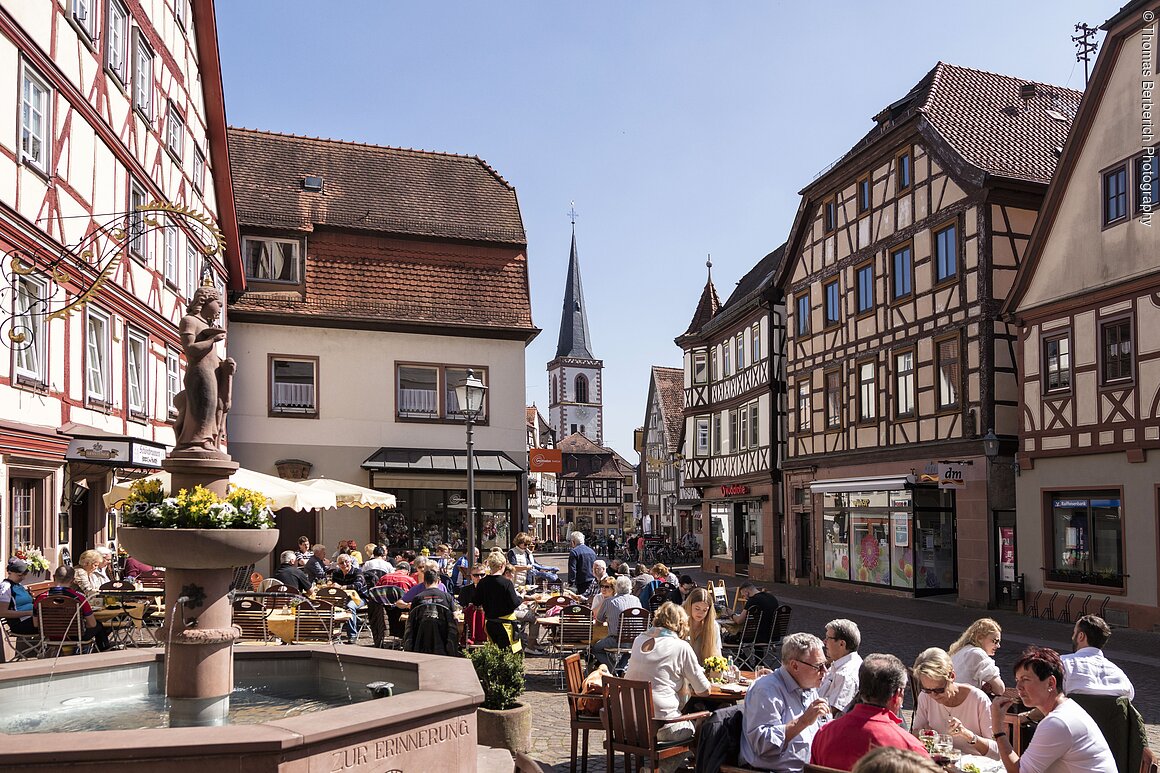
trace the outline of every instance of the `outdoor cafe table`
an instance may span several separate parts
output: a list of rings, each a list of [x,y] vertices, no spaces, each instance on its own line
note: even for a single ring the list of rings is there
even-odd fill
[[[741,674],[743,678],[747,680],[747,684],[724,684],[712,683],[709,695],[705,696],[697,695],[694,699],[704,702],[716,704],[723,706],[739,702],[744,700],[749,689],[755,681],[753,672],[744,670]]]
[[[148,589],[103,590],[98,594],[105,602],[105,606],[94,610],[94,618],[103,623],[121,618],[129,620],[135,630],[144,630],[148,635],[150,644],[154,645],[159,644],[155,635],[160,622],[164,617],[163,598]],[[134,646],[138,643],[134,637],[128,635],[122,643]],[[158,625],[146,625],[147,621]]]

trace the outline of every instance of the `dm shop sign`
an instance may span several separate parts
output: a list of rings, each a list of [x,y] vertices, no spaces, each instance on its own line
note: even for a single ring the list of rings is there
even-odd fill
[[[70,442],[66,455],[66,461],[95,463],[116,467],[136,467],[160,469],[165,453],[165,448],[154,444],[127,438],[97,438],[75,437]]]

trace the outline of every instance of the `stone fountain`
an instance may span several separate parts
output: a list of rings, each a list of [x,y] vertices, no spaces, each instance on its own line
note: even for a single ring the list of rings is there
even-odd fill
[[[248,565],[271,552],[279,534],[273,529],[154,529],[123,527],[118,534],[124,547],[147,562],[166,567],[164,652],[155,648],[10,664],[0,671],[0,771],[106,771],[124,766],[153,771],[223,771],[270,772],[448,770],[472,772],[477,769],[476,709],[484,695],[468,659],[350,647],[237,647],[229,591],[234,567]],[[183,392],[178,395],[177,445],[162,465],[170,473],[172,491],[201,485],[222,497],[237,463],[220,450],[235,366],[216,351],[226,333],[215,325],[223,303],[217,289],[202,286],[195,294],[179,327],[188,363]],[[281,694],[287,707],[242,724],[231,722],[230,699],[238,680],[246,687]],[[167,721],[131,718],[118,722],[119,705],[163,692],[168,706]],[[296,704],[321,698],[333,705],[309,714],[295,714]],[[51,722],[69,712],[93,715],[61,731]],[[393,683],[393,694],[380,685]]]

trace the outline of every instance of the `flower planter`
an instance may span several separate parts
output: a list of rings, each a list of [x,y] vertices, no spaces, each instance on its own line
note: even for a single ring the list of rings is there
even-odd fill
[[[192,569],[223,569],[240,566],[246,566],[271,553],[278,541],[279,533],[278,529],[181,529],[124,527],[118,528],[118,537],[123,547],[133,556],[146,563],[169,568]]]
[[[481,708],[477,710],[478,743],[482,745],[497,748],[503,748],[513,752],[527,753],[531,746],[532,714],[530,705],[518,704],[514,708],[503,710],[496,710]]]

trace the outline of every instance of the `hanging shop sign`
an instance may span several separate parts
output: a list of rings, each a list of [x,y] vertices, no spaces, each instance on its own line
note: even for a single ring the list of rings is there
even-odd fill
[[[562,454],[560,449],[536,448],[529,449],[529,472],[547,472],[562,473]]]
[[[119,467],[137,467],[159,469],[164,458],[166,449],[162,446],[135,439],[125,438],[108,438],[74,437],[70,442],[66,455],[66,461],[87,462]]]
[[[961,465],[953,463],[938,465],[938,485],[940,489],[960,490],[965,487],[965,482]]]

